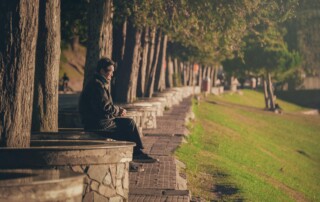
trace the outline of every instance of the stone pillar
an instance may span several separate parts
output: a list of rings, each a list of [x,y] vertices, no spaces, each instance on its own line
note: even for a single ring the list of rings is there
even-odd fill
[[[86,177],[83,185],[84,191],[82,197],[82,201],[127,201],[129,189],[129,162],[132,161],[132,156],[134,143],[115,141],[79,140],[32,140],[30,148],[0,148],[0,167],[9,169],[16,168],[26,168],[30,169],[41,168],[53,168],[72,171],[84,174]]]

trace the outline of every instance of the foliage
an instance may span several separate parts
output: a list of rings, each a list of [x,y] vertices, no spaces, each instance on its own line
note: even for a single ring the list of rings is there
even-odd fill
[[[294,50],[298,51],[303,58],[302,67],[307,75],[320,75],[319,65],[320,67],[320,57],[317,55],[320,50],[318,45],[320,39],[318,34],[320,30],[319,31],[320,13],[320,2],[316,0],[299,0],[299,5],[297,8],[296,17],[287,22],[282,25],[289,29],[285,37],[288,44],[290,50]]]
[[[137,27],[156,27],[169,36],[169,40],[174,46],[179,47],[179,51],[173,51],[180,59],[207,65],[215,64],[225,59],[232,58],[234,53],[241,56],[244,37],[251,33],[260,34],[262,26],[282,22],[293,16],[293,12],[298,0],[290,0],[286,1],[278,0],[233,0],[227,1],[219,0],[215,1],[203,0],[168,0],[164,1],[160,0],[137,0],[129,1],[122,0],[118,1],[114,1],[114,22],[118,23],[128,19]],[[82,0],[76,3],[69,1],[62,1],[61,11],[62,19],[62,37],[64,41],[70,41],[75,35],[79,35],[82,42],[86,41],[86,14],[87,0]]]
[[[247,42],[244,53],[244,58],[246,66],[251,70],[257,72],[264,72],[274,73],[276,76],[278,73],[278,78],[281,79],[281,74],[287,73],[294,68],[298,68],[301,62],[301,58],[299,54],[294,51],[290,52],[287,47],[284,41],[281,33],[277,30],[271,27],[266,30],[259,35],[250,37]]]
[[[75,2],[66,0],[68,1],[61,1],[61,36],[63,44],[68,43],[70,43],[75,36],[79,36],[80,40],[80,42],[84,43],[87,39],[87,8],[88,4],[87,0],[82,0]]]
[[[241,77],[245,77],[247,75],[246,71],[246,67],[245,62],[242,57],[235,57],[233,58],[227,59],[222,62],[223,67],[225,72],[229,75],[235,76],[239,78]]]

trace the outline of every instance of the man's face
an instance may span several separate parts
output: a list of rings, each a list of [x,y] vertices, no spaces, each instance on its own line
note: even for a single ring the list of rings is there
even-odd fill
[[[114,66],[112,66],[114,65],[110,66],[106,69],[108,70],[101,69],[100,72],[100,73],[106,78],[107,82],[110,82],[112,78],[114,71]]]

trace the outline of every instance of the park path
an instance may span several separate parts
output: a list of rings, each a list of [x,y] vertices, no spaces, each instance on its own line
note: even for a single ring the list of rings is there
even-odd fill
[[[154,201],[179,202],[185,202],[190,201],[191,197],[190,191],[187,188],[185,175],[179,171],[181,167],[184,167],[183,163],[177,161],[173,155],[173,153],[179,146],[184,141],[184,137],[188,135],[188,131],[186,127],[186,122],[192,118],[193,118],[191,96],[182,100],[178,105],[174,105],[171,109],[164,112],[164,116],[160,117],[157,117],[157,129],[147,129],[143,130],[144,137],[142,139],[145,147],[144,151],[154,158],[157,158],[161,161],[154,163],[133,163],[141,167],[145,170],[142,172],[136,172],[130,171],[129,176],[130,180],[129,199],[130,202],[139,201],[146,201],[150,202]]]

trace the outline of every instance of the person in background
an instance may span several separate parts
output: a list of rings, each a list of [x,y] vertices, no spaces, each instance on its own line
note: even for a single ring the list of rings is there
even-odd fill
[[[68,89],[68,86],[69,78],[65,72],[62,78],[63,86],[63,90],[65,93]]]

